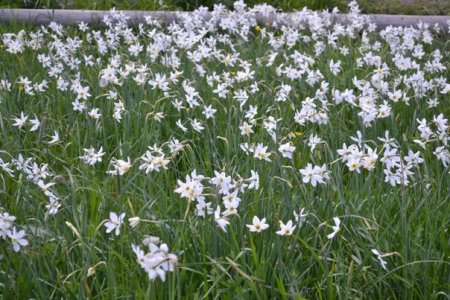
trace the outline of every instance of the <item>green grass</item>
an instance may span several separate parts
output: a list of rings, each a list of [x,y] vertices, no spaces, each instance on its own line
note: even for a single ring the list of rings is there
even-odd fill
[[[446,1],[441,1],[437,0],[431,1],[414,0],[410,1],[404,0],[379,0],[373,1],[361,0],[357,2],[359,2],[364,12],[372,13],[377,14],[395,14],[418,15],[450,15],[450,2]]]
[[[187,1],[177,0],[166,0],[161,2],[157,0],[96,0],[92,1],[80,0],[25,0],[21,1],[11,0],[0,0],[0,6],[4,7],[27,8],[62,8],[85,9],[104,9],[108,10],[115,6],[117,9],[140,10],[165,10],[172,9],[193,10],[202,5],[212,9],[215,4],[222,4],[232,9],[234,1],[228,0],[223,1],[213,0],[191,0]],[[332,8],[336,6],[345,8],[345,2],[338,0],[327,1],[321,0],[301,0],[297,1],[285,0],[270,1],[271,5],[280,9],[287,10],[300,9],[306,6],[313,9],[317,9]],[[259,3],[269,2],[267,1],[256,0],[246,1],[247,4],[252,6]]]
[[[82,0],[0,0],[0,7],[7,8],[55,8],[108,10],[115,6],[117,9],[128,10],[193,10],[201,5],[211,8],[216,4],[221,3],[232,9],[234,1],[230,0],[164,0],[162,4],[157,0],[94,0],[90,1]],[[379,0],[373,1],[359,0],[360,5],[363,13],[382,14],[432,15],[450,15],[450,3],[446,1],[432,0],[434,1],[416,0]],[[304,7],[317,10],[338,8],[345,12],[349,0],[274,0],[270,1],[254,0],[247,0],[246,3],[250,6],[265,2],[283,11],[291,11],[301,9]]]
[[[223,100],[212,92],[205,77],[193,71],[195,66],[188,56],[188,50],[179,49],[181,78],[179,83],[170,85],[171,100],[185,97],[181,82],[187,78],[200,94],[204,105],[213,105],[217,110],[215,119],[205,120],[199,108],[177,111],[161,92],[147,85],[139,86],[130,79],[117,86],[99,87],[99,71],[106,67],[109,58],[119,53],[124,61],[148,65],[151,72],[167,73],[171,70],[158,59],[153,63],[147,54],[131,57],[122,38],[117,49],[100,56],[94,43],[87,42],[87,34],[70,27],[60,38],[63,42],[78,35],[84,44],[71,55],[82,60],[84,55],[100,57],[101,64],[88,67],[81,64],[79,69],[82,85],[90,87],[89,108],[98,107],[103,115],[99,121],[72,110],[73,93],[57,91],[54,78],[49,77],[36,56],[49,51],[48,46],[13,55],[7,53],[5,47],[0,48],[0,79],[9,79],[13,84],[10,92],[0,92],[0,158],[7,162],[21,154],[47,166],[54,175],[55,189],[62,199],[60,211],[54,216],[45,216],[46,196],[19,171],[12,177],[0,170],[0,209],[17,217],[16,224],[26,231],[30,244],[16,254],[8,241],[0,239],[0,294],[5,299],[93,298],[98,299],[136,298],[143,299],[341,299],[360,298],[383,299],[443,299],[450,295],[450,250],[448,229],[450,225],[450,183],[449,168],[444,167],[431,152],[440,144],[434,140],[424,151],[412,140],[418,138],[417,119],[426,118],[429,122],[441,112],[447,119],[450,114],[449,97],[430,90],[424,99],[413,98],[413,91],[401,86],[411,98],[411,105],[390,102],[393,108],[391,117],[377,120],[371,127],[364,127],[354,108],[348,104],[335,105],[330,92],[326,93],[330,103],[329,124],[301,126],[293,122],[295,110],[300,110],[306,97],[313,97],[320,85],[309,86],[302,80],[290,81],[276,74],[275,68],[286,61],[283,57],[297,51],[315,58],[313,68],[321,71],[331,88],[353,90],[352,78],[369,79],[375,68],[356,66],[355,58],[360,57],[361,37],[339,39],[338,45],[349,47],[351,55],[345,56],[330,46],[320,56],[315,56],[313,44],[299,41],[292,47],[282,46],[272,68],[256,63],[271,50],[261,33],[252,29],[249,42],[243,42],[237,35],[231,38],[240,58],[250,63],[260,90],[246,102],[258,106],[258,122],[251,137],[241,136],[239,129],[245,114],[230,94]],[[202,218],[194,216],[194,205],[174,192],[178,181],[193,171],[212,178],[214,171],[223,171],[235,179],[250,177],[250,169],[260,174],[260,188],[240,194],[239,216],[232,217],[226,233],[216,226],[212,217]],[[381,151],[382,144],[378,139],[387,129],[397,141],[404,156],[409,148],[420,152],[425,161],[414,173],[408,186],[392,186],[384,182],[383,166],[379,161],[373,171],[350,172],[335,152],[344,144],[350,145],[357,130],[361,130],[368,145]],[[145,235],[159,236],[178,257],[179,263],[175,272],[168,273],[167,282],[151,281],[136,261],[130,244],[140,244]],[[138,169],[141,155],[153,144],[160,146],[174,137],[185,143],[184,149],[171,159],[167,169],[147,175]],[[277,135],[283,139],[296,132],[302,132],[289,140],[297,147],[292,161],[277,153],[278,146],[262,127],[262,119],[269,116],[280,119]],[[141,223],[135,230],[124,222],[120,235],[106,234],[102,221],[107,219],[110,211],[160,222]],[[310,162],[317,166],[326,163],[332,177],[326,184],[315,187],[303,183],[299,170]],[[380,40],[381,48],[374,51],[391,70],[387,80],[391,88],[396,77],[415,73],[396,69],[387,44],[376,32],[367,35],[371,44]],[[309,214],[290,237],[276,235],[279,221],[287,222],[302,206]],[[245,142],[262,143],[269,146],[272,162],[260,161],[244,154],[239,145]],[[26,95],[17,82],[18,76],[26,76],[34,82],[49,81],[48,90],[33,96]],[[19,116],[21,111],[42,121],[39,130],[34,133],[12,126],[12,118]],[[436,40],[430,45],[424,44],[425,57],[418,61],[422,68],[435,49],[441,50],[443,64],[449,68],[448,41]],[[107,175],[110,159],[131,157],[134,166],[123,176]],[[101,146],[106,153],[101,163],[91,167],[80,160],[84,148]],[[105,96],[110,89],[117,92],[127,111],[120,124],[112,118],[114,106]],[[206,128],[201,134],[191,131],[184,133],[174,125],[179,118],[184,122],[195,118],[202,119]],[[208,74],[241,71],[239,67],[226,67],[215,59],[201,61]],[[260,234],[250,233],[246,227],[254,215],[267,218],[270,228]],[[293,89],[287,102],[273,102],[276,90],[281,83],[289,83]],[[334,77],[327,68],[329,59],[342,60],[342,72]],[[342,221],[341,229],[333,240],[326,239],[336,216]],[[313,153],[307,145],[310,134],[317,134],[323,141]],[[382,268],[371,249],[387,253],[387,271]],[[214,190],[206,188],[214,208],[222,201]],[[54,145],[46,144],[55,130],[59,131],[61,143]],[[436,96],[441,103],[435,108],[428,108],[424,101]],[[142,45],[152,42],[148,36],[134,32]],[[66,67],[62,76],[73,79],[77,72]],[[18,32],[22,27],[1,27],[1,33]],[[217,47],[225,54],[233,52],[229,46],[218,43]],[[428,80],[437,76],[448,77],[448,70],[437,74],[426,74]],[[160,123],[153,118],[155,112],[164,112],[165,117]],[[234,84],[233,90],[249,87],[249,82]],[[53,38],[47,33],[41,43],[48,45]],[[95,266],[95,274],[88,276],[88,270]],[[27,28],[28,33],[39,29]]]

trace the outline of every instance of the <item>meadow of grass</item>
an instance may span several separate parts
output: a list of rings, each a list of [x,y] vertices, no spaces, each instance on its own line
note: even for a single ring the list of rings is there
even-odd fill
[[[107,28],[66,28],[56,25],[26,28],[18,26],[1,27],[0,77],[0,295],[5,299],[93,298],[98,299],[140,298],[145,299],[342,299],[359,298],[382,299],[445,299],[450,297],[450,194],[448,117],[450,113],[449,44],[430,28],[388,28],[379,34],[360,17],[354,4],[346,26],[332,26],[327,17],[307,10],[298,17],[308,21],[308,28],[299,23],[273,30],[255,22],[249,10],[236,6],[238,12],[217,26],[214,19],[205,23],[197,16],[166,28],[151,20],[138,28],[128,28],[122,15],[114,13]],[[253,223],[254,215],[266,220],[268,228]]]
[[[193,10],[201,6],[205,6],[212,9],[215,4],[222,4],[231,9],[233,6],[233,0],[0,0],[0,8],[28,8],[73,9],[108,10],[114,7],[123,10]],[[419,15],[450,15],[450,1],[436,0],[360,0],[359,4],[363,13],[378,14],[396,14]],[[345,12],[348,10],[347,5],[351,0],[273,0],[269,1],[259,0],[246,0],[245,2],[251,6],[263,3],[267,3],[280,10],[285,11],[291,11],[301,9],[304,7],[315,10],[332,9],[336,7]]]

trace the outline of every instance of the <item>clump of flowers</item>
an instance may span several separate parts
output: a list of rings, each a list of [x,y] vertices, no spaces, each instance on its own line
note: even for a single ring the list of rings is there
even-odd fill
[[[285,15],[266,3],[250,8],[241,0],[234,2],[234,11],[228,11],[224,5],[217,4],[205,19],[206,7],[178,17],[168,26],[148,16],[143,23],[131,28],[125,13],[113,11],[103,19],[106,29],[90,28],[85,22],[70,30],[54,22],[31,30],[0,34],[0,57],[5,67],[0,72],[0,101],[0,241],[16,252],[26,249],[32,234],[38,236],[56,233],[55,226],[64,218],[76,237],[100,253],[102,243],[82,236],[86,231],[77,229],[80,220],[92,220],[97,210],[109,213],[99,227],[110,244],[138,235],[146,226],[172,234],[194,234],[188,238],[212,238],[220,244],[226,237],[235,240],[226,250],[242,242],[231,235],[239,230],[245,231],[241,249],[247,249],[248,241],[266,243],[270,252],[270,240],[283,241],[306,235],[303,241],[313,244],[323,233],[331,248],[348,242],[363,230],[346,230],[338,217],[328,220],[330,213],[342,214],[348,196],[368,199],[350,199],[367,205],[405,195],[420,191],[425,200],[446,199],[446,193],[432,189],[445,189],[450,158],[448,110],[448,50],[434,45],[434,27],[424,24],[408,28],[389,26],[378,32],[367,16],[361,15],[357,2],[350,2],[348,15],[339,15],[338,9],[320,13],[306,9]],[[166,280],[167,273],[175,270],[178,259],[159,238],[146,237],[140,246],[131,245],[139,263],[151,280]],[[352,222],[364,222],[369,236],[379,228],[394,228],[395,222],[372,227],[370,220],[387,222],[378,215],[384,208],[358,210],[362,205],[353,205],[355,212],[345,215],[346,228],[354,228]],[[366,252],[386,270],[388,253],[373,249]],[[34,223],[22,227],[7,211],[17,211],[15,206],[25,209],[21,217]],[[96,266],[116,262],[99,262],[87,272],[93,276]],[[260,16],[271,18],[272,24],[260,23]],[[59,243],[57,237],[46,239],[50,243]],[[381,234],[373,234],[367,241],[375,240]],[[131,227],[130,235],[125,235],[126,225]],[[288,247],[296,255],[299,247]],[[361,193],[348,189],[361,187]],[[171,225],[182,220],[184,226]]]
[[[150,281],[154,281],[158,278],[164,282],[166,279],[166,272],[174,272],[178,261],[177,255],[170,253],[167,244],[164,243],[160,244],[160,239],[156,237],[149,237],[144,240],[145,247],[148,247],[148,252],[145,252],[139,245],[132,244],[132,249],[136,256],[139,264],[147,273]]]
[[[131,169],[132,165],[129,157],[125,162],[125,160],[113,158],[111,162],[111,165],[112,169],[106,172],[109,174],[112,175],[122,176],[126,173]]]
[[[306,167],[300,170],[301,176],[302,174],[302,179],[304,183],[309,183],[314,187],[316,187],[317,183],[324,184],[330,177],[329,178],[329,173],[327,169],[325,164],[320,167],[321,166],[314,166],[310,163],[308,163]]]
[[[16,217],[11,215],[7,212],[0,212],[0,238],[4,240],[8,240],[11,244],[12,247],[15,252],[19,252],[21,248],[27,246],[29,243],[27,239],[26,240],[26,235],[24,230],[18,230],[14,223]]]

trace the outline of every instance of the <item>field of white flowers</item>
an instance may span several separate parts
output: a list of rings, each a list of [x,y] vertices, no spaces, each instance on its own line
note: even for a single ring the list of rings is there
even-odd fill
[[[257,23],[254,13],[271,14],[274,9],[264,4],[251,9],[236,1],[235,10],[223,18],[223,8],[217,5],[210,20],[201,19],[202,8],[177,24],[165,26],[149,18],[137,27],[128,27],[125,15],[113,11],[105,21],[107,28],[91,28],[86,24],[65,28],[57,24],[24,29],[18,25],[0,27],[0,295],[5,299],[95,298],[100,299],[136,298],[151,299],[331,299],[335,298],[412,299],[445,299],[450,297],[450,180],[449,171],[450,59],[448,37],[450,28],[436,28],[422,24],[415,28],[389,28],[379,31],[360,14],[356,3],[352,3],[346,24],[333,24],[334,12],[322,14],[307,10],[296,12],[289,25],[275,27]]]

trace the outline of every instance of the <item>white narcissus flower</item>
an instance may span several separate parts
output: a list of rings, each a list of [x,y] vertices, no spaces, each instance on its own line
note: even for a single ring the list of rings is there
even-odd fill
[[[214,118],[214,114],[218,111],[211,106],[213,105],[208,105],[210,106],[204,106],[204,109],[203,114],[204,114],[206,119]]]
[[[4,162],[3,159],[0,158],[0,171],[4,171],[8,173],[11,177],[14,177],[14,171],[11,167],[11,163]],[[1,222],[1,218],[0,220]]]
[[[303,182],[306,183],[311,183],[311,185],[315,187],[318,183],[325,183],[325,179],[329,179],[329,175],[326,168],[326,165],[321,166],[323,167],[315,166],[313,167],[311,163],[308,163],[306,167],[306,168],[298,170],[300,171],[300,172],[303,177]]]
[[[13,227],[12,231],[9,231],[7,234],[11,241],[13,248],[14,251],[17,252],[19,251],[21,247],[26,246],[29,244],[28,240],[25,239],[25,231],[23,230],[21,230],[17,232],[16,227]]]
[[[61,206],[60,201],[60,199],[56,197],[51,197],[50,196],[49,201],[45,206],[47,210],[46,214],[49,215],[55,215],[58,211]]]
[[[55,129],[54,134],[55,135],[51,136],[51,140],[47,142],[48,144],[52,145],[58,143],[60,141],[59,134]]]
[[[259,187],[259,175],[256,171],[252,170],[251,171],[251,177],[247,179],[250,182],[247,188],[250,190],[255,189],[253,190],[257,190]]]
[[[383,259],[384,255],[379,251],[376,249],[371,249],[372,253],[376,256],[379,261],[381,265],[384,270],[387,270],[387,262]]]
[[[120,214],[120,216],[119,216],[114,212],[110,212],[109,217],[111,218],[110,219],[106,221],[104,225],[106,228],[106,233],[110,233],[114,230],[115,230],[115,234],[117,237],[120,233],[120,229],[122,224],[125,217],[125,213]]]
[[[100,119],[101,115],[100,110],[97,108],[93,108],[92,110],[88,112],[88,114],[91,118],[96,119]]]
[[[370,171],[370,170],[374,169],[378,156],[376,150],[371,149],[369,146],[366,146],[367,152],[367,154],[361,159],[363,167]]]
[[[221,215],[221,211],[220,206],[217,206],[217,208],[215,212],[214,213],[214,219],[218,226],[225,232],[226,232],[226,228],[229,224],[229,221]]]
[[[79,86],[76,91],[77,95],[77,100],[82,99],[86,100],[92,95],[90,94],[89,93],[89,86],[84,87],[80,86]]]
[[[258,232],[258,233],[269,228],[269,226],[266,222],[266,218],[261,219],[261,220],[256,216],[254,216],[252,222],[254,224],[248,224],[246,225],[252,233],[253,232]]]
[[[113,158],[111,162],[111,164],[113,168],[113,170],[107,171],[108,174],[113,175],[117,175],[121,176],[128,172],[131,169],[132,165],[130,161],[130,158],[127,158],[127,161]]]
[[[192,175],[186,175],[186,182],[182,182],[181,180],[177,180],[178,189],[177,187],[174,191],[174,192],[180,194],[181,199],[182,198],[186,198],[190,201],[196,200],[203,199],[202,192],[203,194],[203,184],[201,183],[202,177],[198,177],[196,174],[195,170],[190,174]]]
[[[296,148],[295,146],[291,146],[293,145],[289,142],[286,143],[281,145],[280,145],[278,150],[282,155],[283,157],[287,158],[292,159],[292,155]]]
[[[420,151],[418,151],[415,153],[411,150],[409,148],[408,153],[408,155],[404,157],[405,162],[409,165],[413,165],[417,167],[418,167],[418,165],[424,162],[424,159],[420,157]]]
[[[332,59],[329,63],[329,67],[331,72],[333,75],[337,75],[340,71],[341,61],[334,62]]]
[[[303,182],[306,183],[311,182],[312,186],[316,186],[318,177],[314,175],[312,164],[308,163],[305,169],[300,169],[300,172],[303,177]]]
[[[282,221],[278,221],[280,222],[280,230],[276,232],[276,234],[281,235],[288,235],[286,236],[292,235],[292,234],[296,228],[296,224],[294,227],[292,220],[289,220],[285,225]]]
[[[251,124],[246,123],[248,122],[243,122],[243,123],[239,128],[241,132],[240,134],[249,136],[254,133],[253,128],[252,130],[253,125]]]
[[[40,124],[40,122],[36,115],[35,114],[35,118],[31,120],[30,119],[30,124],[31,122],[32,126],[29,131],[31,131],[29,132],[35,131],[39,128]]]
[[[254,157],[259,159],[261,160],[265,160],[270,162],[271,161],[269,157],[271,153],[269,152],[268,154],[267,149],[268,148],[267,146],[263,146],[263,144],[259,143],[258,143],[254,151]]]
[[[205,128],[201,122],[197,119],[195,119],[191,121],[191,125],[193,129],[197,132],[200,132],[204,130]]]
[[[437,116],[433,116],[433,123],[435,123],[438,128],[439,131],[444,132],[449,128],[448,121],[445,117],[444,119],[444,115],[442,113]]]
[[[18,127],[20,130],[25,125],[28,118],[28,115],[24,115],[23,111],[22,113],[21,111],[21,116],[17,118],[13,118],[13,121],[16,122],[12,125]]]
[[[338,232],[340,231],[340,226],[341,222],[339,218],[338,217],[334,217],[333,219],[335,224],[335,226],[332,226],[333,232],[327,235],[328,240],[329,239],[332,239],[337,233]]]
[[[170,161],[168,158],[167,160],[163,152],[158,150],[160,150],[161,149],[157,149],[158,151],[152,151],[152,150],[151,146],[150,148],[149,146],[150,150],[146,151],[146,153],[141,156],[142,163],[139,167],[140,170],[144,170],[146,174],[147,174],[154,171],[159,172],[160,168],[167,169],[167,165]]]
[[[142,250],[139,246],[132,244],[132,248],[137,257],[137,259],[140,265],[147,273],[151,282],[159,277],[164,283],[166,277],[166,272],[174,272],[178,261],[178,257],[174,253],[169,253],[169,249],[166,244],[162,244],[159,246],[151,242],[148,245],[150,252],[146,253]]]
[[[11,231],[10,229],[13,225],[13,223],[16,218],[15,216],[8,215],[10,214],[6,212],[3,213],[0,213],[0,238],[5,239],[6,239],[9,233],[11,233]]]
[[[311,147],[311,152],[313,152],[318,144],[322,142],[321,138],[316,135],[311,135],[308,142],[308,146]]]
[[[79,30],[83,32],[84,32],[89,29],[88,25],[82,21],[78,24],[78,26]]]
[[[388,92],[387,94],[390,100],[392,100],[394,102],[398,102],[401,98],[403,96],[402,91],[398,90],[397,90],[393,92]]]
[[[92,147],[88,149],[87,148],[83,149],[83,150],[85,154],[84,155],[79,157],[81,159],[86,163],[90,165],[94,165],[97,163],[102,161],[102,158],[105,153],[104,151],[103,153],[103,147],[99,147],[101,148],[97,151],[93,148]]]
[[[184,132],[186,132],[189,130],[181,123],[181,119],[179,119],[176,121],[176,125]]]
[[[293,212],[295,220],[297,223],[301,224],[305,219],[308,215],[308,213],[304,211],[306,210],[303,208],[301,208],[298,214],[296,211]]]

